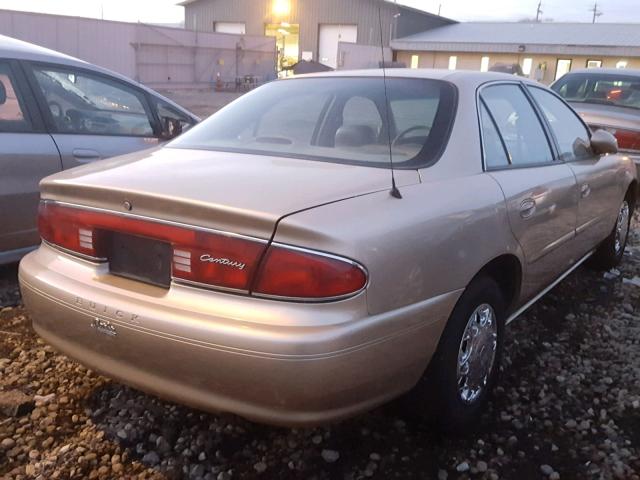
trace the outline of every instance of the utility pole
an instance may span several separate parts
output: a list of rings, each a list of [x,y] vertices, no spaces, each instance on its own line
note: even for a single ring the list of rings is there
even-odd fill
[[[439,4],[438,11],[438,16],[442,16],[441,15],[442,4]]]
[[[598,10],[597,0],[594,4],[593,8],[589,10],[589,11],[593,12],[592,23],[594,24],[596,23],[596,19],[604,14],[602,11]]]
[[[539,1],[537,8],[536,18],[536,22],[540,22],[541,20],[541,16],[543,13],[542,9],[541,11],[542,1]]]

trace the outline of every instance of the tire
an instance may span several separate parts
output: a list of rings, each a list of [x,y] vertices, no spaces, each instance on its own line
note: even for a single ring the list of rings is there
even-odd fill
[[[617,266],[621,262],[628,239],[628,235],[630,228],[630,224],[633,211],[632,204],[627,196],[622,203],[618,213],[617,219],[613,229],[609,236],[601,243],[594,254],[590,259],[589,263],[593,268],[601,270],[608,270]]]
[[[460,432],[471,427],[478,421],[496,382],[502,355],[506,306],[502,291],[494,280],[486,275],[473,280],[457,303],[447,323],[436,351],[424,375],[414,389],[407,395],[405,403],[411,414],[433,422],[439,430],[452,433]],[[483,327],[482,344],[487,352],[486,348],[495,345],[492,362],[485,356],[480,356],[481,360],[477,363],[478,357],[468,355],[470,344],[463,345],[463,335],[470,333],[468,328],[473,328],[472,319],[477,323],[479,312],[485,315],[489,312],[493,312],[492,325],[487,333],[487,326]],[[466,365],[475,366],[470,372],[487,372],[479,375],[487,382],[474,382],[473,375],[464,375],[463,371],[458,371],[458,362],[466,356],[475,361]],[[478,390],[471,388],[478,385]]]

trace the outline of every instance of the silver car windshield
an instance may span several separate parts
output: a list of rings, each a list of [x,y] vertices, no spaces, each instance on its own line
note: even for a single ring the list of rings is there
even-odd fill
[[[587,73],[581,74],[568,74],[563,77],[551,87],[556,92],[569,102],[593,103],[640,109],[640,76],[633,76],[621,74],[591,74]]]
[[[448,82],[426,79],[387,78],[387,93],[381,78],[325,77],[281,80],[264,86],[242,97],[169,144],[169,148],[204,149],[277,156],[384,167],[389,167],[389,144],[391,139],[394,165],[400,168],[414,168],[435,161],[445,146],[455,110],[456,90]],[[390,107],[387,115],[386,102],[387,97]]]

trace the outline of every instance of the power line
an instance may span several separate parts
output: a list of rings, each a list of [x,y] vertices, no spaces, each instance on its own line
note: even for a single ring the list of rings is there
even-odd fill
[[[588,11],[594,12],[593,13],[592,23],[594,24],[596,23],[596,19],[604,14],[603,12],[598,9],[598,7],[597,0],[594,4],[593,8]]]
[[[543,13],[543,12],[541,9],[542,5],[542,1],[539,1],[537,8],[536,17],[536,22],[540,22],[540,18]]]

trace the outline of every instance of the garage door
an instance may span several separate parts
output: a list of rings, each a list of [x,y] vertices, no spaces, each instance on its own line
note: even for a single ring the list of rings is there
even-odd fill
[[[319,36],[319,62],[333,68],[337,68],[338,42],[344,42],[357,43],[357,25],[331,25],[326,24],[320,25]]]
[[[215,22],[214,27],[215,32],[218,33],[236,34],[240,34],[245,35],[246,31],[245,23],[233,22]]]

